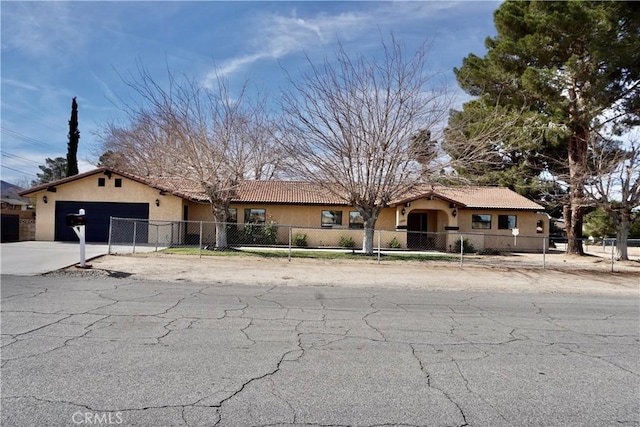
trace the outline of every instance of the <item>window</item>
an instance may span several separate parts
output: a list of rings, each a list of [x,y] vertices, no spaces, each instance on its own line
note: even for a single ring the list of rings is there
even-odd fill
[[[120,178],[116,178],[115,181],[115,187],[122,187],[122,179]]]
[[[487,214],[473,214],[472,217],[472,228],[475,229],[491,229],[491,219],[492,221],[491,215]]]
[[[498,218],[498,229],[506,230],[510,230],[516,228],[517,228],[517,216],[513,215],[499,215]]]
[[[267,210],[263,209],[248,208],[244,210],[244,217],[245,223],[265,223],[266,215],[266,211]]]
[[[335,211],[323,210],[321,216],[321,227],[332,227],[336,225],[342,225],[342,211]]]
[[[237,209],[235,208],[229,208],[228,211],[227,222],[232,223],[237,223]]]
[[[98,186],[101,187],[105,187],[105,178],[98,178]]]
[[[536,232],[539,233],[543,233],[544,231],[544,223],[542,220],[538,220],[537,223],[536,228]]]
[[[363,229],[364,227],[364,221],[361,215],[358,211],[351,211],[349,214],[349,228],[356,229]]]

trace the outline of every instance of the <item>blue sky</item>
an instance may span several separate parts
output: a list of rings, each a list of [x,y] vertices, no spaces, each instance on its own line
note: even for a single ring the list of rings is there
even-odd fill
[[[158,81],[163,82],[168,66],[174,74],[184,74],[206,84],[215,69],[222,71],[233,86],[247,80],[275,99],[286,84],[285,70],[294,77],[306,69],[305,53],[316,63],[333,52],[339,40],[348,52],[373,56],[379,51],[380,38],[391,33],[410,50],[425,40],[433,42],[426,67],[435,71],[443,71],[449,85],[457,87],[452,71],[470,52],[483,56],[485,37],[495,35],[493,12],[501,3],[484,1],[304,2],[247,1],[231,2],[204,1],[194,2],[23,2],[1,1],[1,120],[2,180],[25,185],[34,179],[46,157],[66,156],[68,127],[72,98],[77,96],[81,137],[78,155],[80,171],[90,170],[100,154],[97,132],[107,120],[118,120],[124,115],[114,102],[117,98],[130,99],[132,95],[119,76],[134,73],[138,64],[143,64]]]

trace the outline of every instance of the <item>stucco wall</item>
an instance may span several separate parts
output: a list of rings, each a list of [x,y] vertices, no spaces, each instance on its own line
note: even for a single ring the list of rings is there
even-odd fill
[[[453,226],[457,225],[457,219],[452,214],[453,209],[449,209],[449,203],[438,199],[430,200],[425,198],[412,201],[405,205],[401,205],[395,208],[398,215],[398,226],[401,227],[407,226],[407,221],[409,213],[426,212],[430,215],[427,223],[429,232],[445,232],[445,226]],[[403,208],[406,214],[401,214]]]
[[[238,224],[244,224],[244,209],[265,209],[266,222],[275,222],[278,226],[278,244],[287,244],[289,236],[289,226],[293,226],[291,235],[302,234],[306,235],[308,246],[339,246],[341,237],[353,237],[357,248],[362,247],[363,229],[349,229],[349,213],[356,210],[345,206],[319,205],[306,206],[302,205],[280,205],[255,203],[247,204],[240,204],[234,203],[230,207],[236,209]],[[189,221],[214,221],[210,205],[189,203]],[[385,230],[394,230],[396,225],[396,208],[385,208],[381,213],[376,224],[376,229]],[[323,210],[342,211],[342,224],[331,227],[322,228],[321,218]],[[401,242],[402,246],[406,248],[406,232],[393,232],[393,237],[386,232],[381,242],[383,247],[388,247],[388,243],[395,237]],[[197,232],[198,224],[189,224],[189,229]],[[373,244],[377,246],[377,235]]]
[[[459,210],[458,217],[459,231],[477,249],[493,249],[505,251],[529,251],[542,252],[544,242],[543,238],[549,236],[549,218],[546,214],[527,211],[499,210]],[[517,226],[519,234],[515,240],[511,229],[499,229],[498,220],[498,215],[515,215],[517,219]],[[491,215],[491,229],[473,229],[472,218],[474,214]],[[538,221],[541,221],[542,229],[539,233],[537,228]],[[547,237],[546,244],[547,249],[549,243]],[[453,240],[459,240],[459,236]]]
[[[323,210],[338,211],[342,211],[342,218],[343,222],[341,226],[334,226],[333,228],[349,229],[349,212],[356,211],[353,208],[344,206],[333,206],[327,205],[323,206],[293,205],[280,205],[255,203],[251,204],[238,204],[234,203],[229,207],[237,209],[238,223],[244,223],[244,209],[265,209],[266,221],[268,222],[272,221],[282,226],[289,225],[304,227],[313,227],[317,228],[321,227],[321,216]],[[214,221],[210,205],[189,203],[189,220],[200,221]],[[376,229],[395,229],[395,209],[390,208],[386,208],[381,213],[376,224]]]
[[[110,179],[104,174],[96,174],[74,181],[56,187],[56,193],[44,190],[35,194],[37,206],[36,225],[36,231],[35,236],[36,240],[54,241],[55,225],[55,207],[57,201],[115,202],[130,203],[149,203],[149,220],[172,220],[181,219],[182,205],[182,199],[169,194],[160,195],[159,191],[148,186],[113,173]],[[122,178],[122,187],[115,188],[115,178]],[[105,187],[98,187],[98,178],[105,178]],[[156,206],[155,202],[157,198],[161,206]],[[47,204],[42,200],[45,195],[47,199]]]
[[[386,248],[395,236],[402,248],[407,248],[407,234],[405,230],[396,230],[396,224],[401,228],[407,226],[408,215],[412,212],[423,212],[428,214],[428,233],[446,233],[443,250],[453,250],[461,234],[478,249],[489,249],[523,251],[542,251],[543,237],[548,236],[549,222],[547,215],[526,211],[494,210],[468,210],[451,207],[448,201],[421,199],[410,202],[409,206],[403,205],[383,209],[376,224],[376,230],[385,230],[381,235],[381,246]],[[288,242],[288,226],[293,225],[292,234],[305,234],[309,246],[339,246],[340,238],[351,236],[359,249],[362,245],[362,229],[349,229],[349,214],[354,208],[339,206],[309,206],[256,204],[231,204],[237,211],[238,224],[244,223],[244,209],[265,209],[266,221],[272,221],[281,226],[278,233],[278,242],[284,244]],[[210,205],[189,204],[189,219],[196,221],[213,221]],[[342,211],[343,222],[341,226],[321,229],[321,214],[323,210]],[[515,242],[511,230],[498,230],[498,215],[516,215],[520,234]],[[472,214],[490,214],[492,218],[491,229],[472,229]],[[538,233],[536,228],[538,221],[542,221],[543,227],[542,233]],[[444,227],[458,227],[458,230],[448,230]],[[377,234],[374,239],[374,246],[377,246]],[[191,225],[195,233],[197,225]]]

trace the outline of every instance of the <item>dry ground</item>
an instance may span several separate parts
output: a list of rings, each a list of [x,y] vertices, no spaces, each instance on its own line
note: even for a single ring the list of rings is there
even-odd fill
[[[616,262],[614,272],[610,273],[610,255],[595,252],[586,257],[570,257],[559,253],[547,254],[547,269],[531,266],[537,264],[541,258],[541,254],[520,255],[509,257],[509,267],[500,266],[500,259],[495,257],[490,258],[491,264],[468,264],[461,267],[455,262],[433,261],[382,261],[379,265],[377,260],[328,260],[295,258],[291,260],[276,258],[222,256],[204,257],[155,253],[130,255],[111,255],[92,260],[93,269],[89,271],[68,270],[63,274],[127,276],[136,279],[159,281],[183,281],[228,284],[245,284],[271,286],[298,286],[303,285],[326,286],[369,287],[515,292],[568,293],[598,293],[616,295],[640,296],[640,258],[634,253],[630,262]],[[522,267],[513,263],[514,258],[524,263]]]

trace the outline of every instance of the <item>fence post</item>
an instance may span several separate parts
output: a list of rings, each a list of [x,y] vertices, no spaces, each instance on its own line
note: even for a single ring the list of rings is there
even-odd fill
[[[204,222],[200,221],[199,238],[199,256],[201,259],[202,255],[202,247],[203,229],[203,223]],[[215,225],[214,223],[214,227],[217,227],[217,222]]]
[[[614,240],[612,240],[611,251],[611,272],[614,272],[614,255],[616,247],[616,244],[614,244]]]
[[[543,270],[546,269],[546,237],[543,237],[542,242],[543,240]]]
[[[112,235],[112,231],[113,217],[110,217],[109,229],[108,246],[108,254],[111,254],[111,249]]]
[[[381,252],[381,230],[378,230],[378,254],[377,258],[378,264],[380,264]]]
[[[292,227],[290,224],[288,232],[288,262],[291,262],[292,250]]]
[[[460,267],[463,267],[463,262],[464,244],[464,239],[462,234],[460,234]]]
[[[155,225],[156,231],[156,239],[155,248],[155,252],[158,252],[159,240],[159,224],[157,224]]]
[[[132,253],[136,254],[135,253],[136,244],[137,226],[137,221],[134,220],[133,240],[133,249]]]

